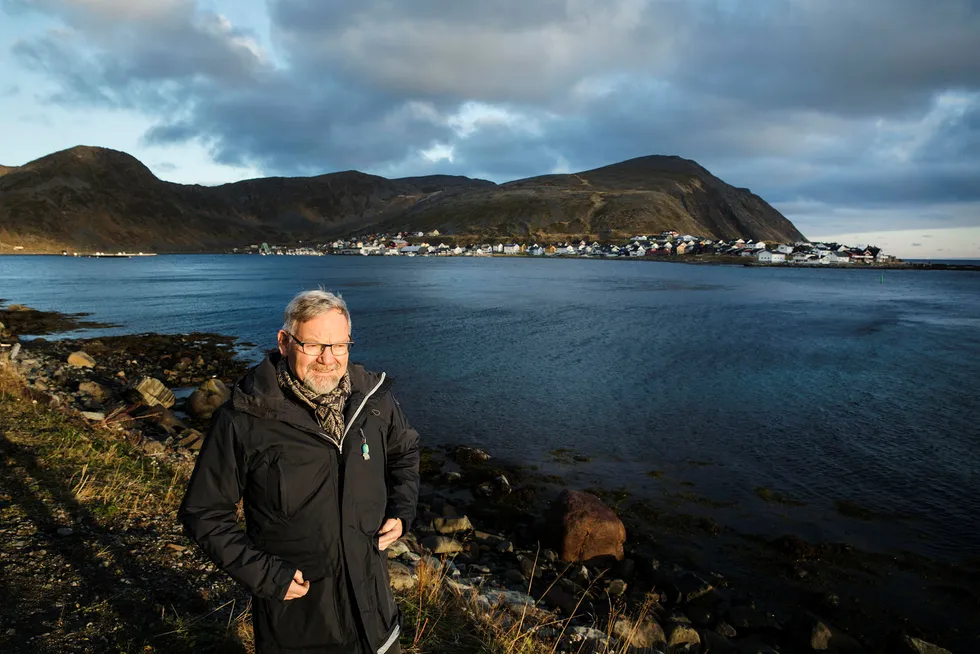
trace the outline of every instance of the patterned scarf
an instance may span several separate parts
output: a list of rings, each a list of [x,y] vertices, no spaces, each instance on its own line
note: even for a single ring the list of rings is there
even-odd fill
[[[349,374],[345,372],[336,389],[328,393],[320,395],[309,389],[298,380],[289,369],[287,360],[284,356],[279,362],[277,368],[277,374],[278,382],[281,388],[289,391],[304,404],[311,408],[319,425],[339,445],[344,429],[344,418],[343,411],[345,404],[351,393],[351,385]]]

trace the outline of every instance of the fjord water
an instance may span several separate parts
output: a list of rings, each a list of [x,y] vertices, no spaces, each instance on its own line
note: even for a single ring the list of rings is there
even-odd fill
[[[741,531],[774,535],[790,532],[815,540],[845,540],[873,550],[907,549],[954,561],[980,549],[975,517],[980,509],[980,274],[954,271],[888,271],[752,268],[590,260],[332,257],[161,256],[142,259],[81,259],[62,257],[0,257],[0,297],[41,309],[91,313],[93,319],[120,325],[103,333],[208,331],[235,335],[256,345],[243,351],[252,360],[273,345],[284,305],[295,292],[319,286],[344,294],[354,317],[354,359],[396,377],[396,395],[428,444],[463,443],[478,445],[505,459],[540,465],[544,472],[558,472],[575,485],[620,488],[681,511],[708,512],[718,521]],[[837,513],[836,501],[851,501],[877,515],[870,523]],[[565,447],[592,458],[585,464],[556,463],[548,451]],[[760,486],[783,494],[805,506],[766,504],[755,494]]]

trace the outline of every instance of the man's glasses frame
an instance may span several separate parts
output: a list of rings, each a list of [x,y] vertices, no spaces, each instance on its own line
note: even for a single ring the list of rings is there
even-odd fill
[[[336,357],[340,357],[348,355],[350,350],[354,343],[353,341],[329,344],[310,342],[302,342],[288,331],[284,331],[300,348],[303,353],[309,356],[316,357],[321,356],[328,347],[332,355]]]

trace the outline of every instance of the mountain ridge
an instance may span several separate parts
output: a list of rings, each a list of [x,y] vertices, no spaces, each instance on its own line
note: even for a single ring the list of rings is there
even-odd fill
[[[739,237],[784,241],[804,239],[791,222],[751,191],[726,184],[694,161],[675,156],[650,155],[577,173],[544,175],[498,184],[489,181],[447,174],[390,179],[353,170],[335,172],[309,177],[264,177],[211,186],[160,181],[142,162],[127,153],[91,146],[78,146],[44,156],[19,167],[0,167],[0,253],[18,244],[26,252],[42,252],[135,249],[169,252],[221,251],[255,242],[288,243],[331,240],[342,235],[383,231],[439,231],[461,240],[504,239],[549,241],[576,237],[609,240],[670,229],[715,238]]]

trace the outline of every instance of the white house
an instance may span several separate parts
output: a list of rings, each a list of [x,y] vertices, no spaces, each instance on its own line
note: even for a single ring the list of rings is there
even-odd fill
[[[765,249],[766,245],[765,241],[760,241],[755,243],[751,246],[758,250]]]
[[[760,263],[765,263],[769,264],[785,262],[785,254],[763,250],[757,253],[757,258]]]
[[[521,246],[517,244],[509,243],[503,245],[503,254],[521,254]]]
[[[793,253],[793,247],[785,244],[781,244],[776,247],[776,252],[786,255],[789,255]]]
[[[847,264],[851,263],[850,257],[848,253],[844,252],[831,252],[828,256],[823,259],[824,262],[830,264]]]

